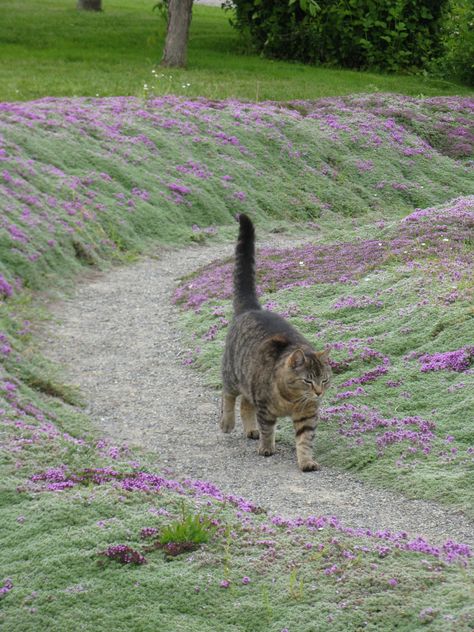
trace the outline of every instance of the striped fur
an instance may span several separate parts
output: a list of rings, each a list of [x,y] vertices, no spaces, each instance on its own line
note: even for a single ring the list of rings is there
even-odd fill
[[[313,458],[312,444],[317,421],[320,399],[329,385],[331,373],[327,351],[316,352],[305,338],[283,318],[276,314],[262,309],[257,298],[255,278],[255,237],[253,224],[246,215],[239,215],[240,228],[235,255],[234,280],[234,318],[228,331],[222,365],[222,380],[223,384],[221,426],[222,432],[231,432],[235,425],[235,400],[240,396],[240,412],[246,437],[259,440],[258,454],[270,457],[275,451],[275,429],[278,416],[291,416],[294,425],[298,466],[303,471],[317,470],[319,466]]]

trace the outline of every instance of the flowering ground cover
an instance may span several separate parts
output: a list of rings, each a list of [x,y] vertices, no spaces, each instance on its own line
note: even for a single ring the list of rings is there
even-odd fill
[[[95,630],[106,625],[118,630],[154,628],[170,632],[184,627],[195,630],[344,630],[361,626],[376,630],[392,629],[390,621],[402,622],[405,629],[416,629],[429,622],[434,630],[469,630],[472,623],[469,599],[470,548],[452,540],[436,546],[421,538],[410,537],[407,533],[346,528],[335,516],[308,516],[296,519],[267,515],[265,511],[244,499],[221,493],[214,485],[198,480],[174,480],[165,472],[155,473],[149,456],[96,439],[87,429],[87,420],[63,409],[57,417],[50,404],[37,407],[37,398],[10,388],[9,403],[23,414],[9,410],[10,423],[5,423],[1,528],[2,534],[0,593],[2,630],[72,629],[70,620],[80,616],[82,629]],[[183,513],[212,526],[210,540],[198,546],[179,541],[164,549],[156,538],[181,523]]]
[[[184,241],[194,235],[190,226],[206,227],[212,224],[229,224],[234,213],[248,210],[255,215],[295,221],[316,219],[322,214],[334,213],[348,220],[356,216],[390,217],[450,200],[460,194],[474,193],[471,164],[451,158],[464,158],[472,148],[473,100],[451,97],[420,100],[392,95],[373,103],[372,97],[356,97],[339,102],[299,103],[289,108],[276,103],[256,104],[175,98],[47,99],[25,103],[0,104],[0,193],[3,199],[0,236],[2,293],[8,295],[16,282],[37,288],[49,283],[50,273],[78,272],[78,263],[89,265],[116,254],[142,249],[147,240]],[[397,122],[401,119],[425,126],[428,115],[438,129],[439,147],[432,147],[426,139]]]
[[[460,542],[437,545],[399,533],[350,530],[335,517],[271,517],[247,500],[224,495],[209,482],[173,480],[167,472],[158,471],[152,456],[97,439],[87,418],[72,406],[80,396],[62,383],[59,372],[37,354],[34,333],[37,314],[33,291],[63,287],[92,267],[129,259],[156,242],[181,244],[235,235],[234,213],[250,212],[260,228],[303,231],[309,244],[288,250],[264,249],[259,256],[259,290],[267,307],[284,314],[320,346],[331,346],[336,383],[327,399],[316,445],[321,463],[356,470],[362,476],[421,498],[431,498],[465,511],[472,510],[472,430],[468,419],[473,407],[472,266],[473,193],[472,164],[467,147],[473,119],[473,101],[458,98],[417,100],[393,95],[290,104],[193,101],[171,97],[155,99],[44,99],[33,103],[0,103],[0,438],[0,531],[0,626],[6,630],[71,629],[71,622],[80,617],[83,628],[192,630],[388,630],[387,621],[400,621],[400,629],[470,630],[473,623],[468,591],[470,550]],[[214,385],[230,310],[230,263],[220,262],[183,281],[176,294],[191,341],[188,362],[199,364]],[[183,512],[213,526],[210,542],[183,541],[165,550],[158,536],[181,522]],[[277,440],[293,442],[291,430],[283,424]]]

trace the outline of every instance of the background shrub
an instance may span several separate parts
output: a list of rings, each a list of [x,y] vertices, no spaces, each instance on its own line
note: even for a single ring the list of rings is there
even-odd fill
[[[451,0],[442,31],[442,37],[444,48],[444,54],[435,64],[434,69],[450,80],[454,78],[474,87],[474,3],[470,0]]]
[[[233,24],[241,33],[248,36],[254,49],[269,57],[298,60],[309,63],[325,63],[358,69],[373,68],[395,71],[422,68],[441,51],[441,21],[448,2],[444,0],[317,0],[294,0],[275,2],[271,0],[228,0],[227,5],[235,10]]]

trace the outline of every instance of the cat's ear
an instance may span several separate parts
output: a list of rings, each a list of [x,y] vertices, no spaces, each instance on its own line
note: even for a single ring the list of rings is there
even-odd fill
[[[304,353],[302,349],[297,349],[292,352],[287,361],[288,365],[293,369],[298,369],[305,365],[306,358]]]
[[[321,362],[327,363],[329,360],[329,354],[330,350],[326,348],[322,351],[318,352],[316,352],[316,355]]]

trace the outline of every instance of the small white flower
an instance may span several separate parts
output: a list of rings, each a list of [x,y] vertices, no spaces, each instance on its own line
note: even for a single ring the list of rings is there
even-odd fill
[[[447,242],[450,240],[447,238],[443,238],[443,241]]]
[[[304,261],[299,261],[299,265],[302,266],[306,265],[305,264]]]

